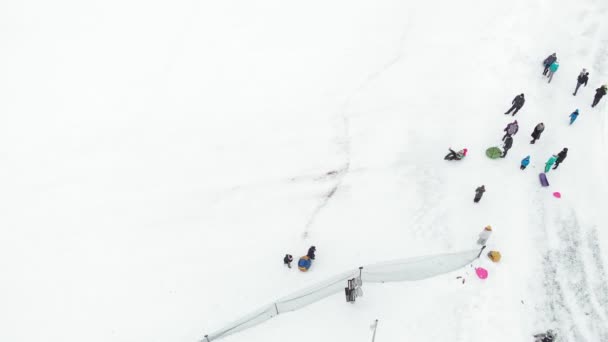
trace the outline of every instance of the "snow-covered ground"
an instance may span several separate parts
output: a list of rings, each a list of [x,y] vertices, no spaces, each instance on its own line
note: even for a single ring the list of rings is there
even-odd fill
[[[339,294],[231,336],[224,341],[370,341],[369,324],[380,319],[376,341],[529,341],[532,333],[556,327],[563,341],[582,342],[608,341],[608,214],[606,210],[608,143],[607,97],[593,110],[590,106],[595,88],[608,82],[608,3],[602,0],[422,1],[162,1],[51,1],[27,0],[0,2],[0,341],[195,341],[263,304],[350,268],[379,261],[471,249],[485,224],[495,228],[487,248],[501,251],[504,259],[496,265],[484,257],[474,263],[489,269],[489,279],[477,280],[471,267],[423,281],[364,285],[365,296],[352,306]],[[488,146],[500,146],[503,128],[514,118],[503,115],[516,93],[526,93],[526,105],[516,116],[521,128],[506,159],[490,160],[483,153]],[[285,252],[298,258],[314,243],[318,259],[308,273],[282,267]],[[568,159],[549,175],[550,188],[541,188],[537,177],[549,156],[568,146]],[[540,62],[554,51],[562,64],[550,85],[542,76]],[[447,162],[442,159],[449,147],[470,149],[464,162]],[[590,84],[573,97],[577,73],[584,67],[590,70]],[[533,127],[542,120],[547,128],[535,146],[528,143]],[[475,188],[484,183],[487,191],[479,205],[472,203]],[[533,160],[526,171],[519,170],[519,160],[529,154]],[[568,127],[568,114],[578,107],[582,115]],[[560,190],[561,200],[550,195]]]

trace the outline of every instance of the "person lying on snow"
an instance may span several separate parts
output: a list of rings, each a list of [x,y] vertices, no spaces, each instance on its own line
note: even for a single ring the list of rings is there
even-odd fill
[[[535,338],[535,342],[554,342],[556,339],[556,335],[553,330],[549,329],[546,333],[542,333],[534,335],[532,336]]]
[[[463,159],[466,155],[468,150],[465,148],[457,152],[456,152],[450,148],[449,149],[450,153],[449,153],[443,158],[446,160],[459,160]]]

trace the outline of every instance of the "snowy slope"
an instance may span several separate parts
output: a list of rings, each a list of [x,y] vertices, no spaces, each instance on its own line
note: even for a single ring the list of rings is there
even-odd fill
[[[390,0],[289,3],[282,1],[165,2],[136,0],[92,2],[28,0],[0,3],[0,233],[0,341],[194,341],[261,305],[346,269],[383,260],[471,249],[485,224],[495,228],[488,247],[503,252],[500,265],[483,258],[476,263],[488,268],[491,276],[483,283],[473,276],[472,268],[420,282],[366,285],[364,298],[349,306],[340,294],[229,337],[225,341],[370,340],[369,324],[380,319],[376,341],[528,341],[531,333],[557,327],[564,341],[608,341],[608,232],[604,229],[608,132],[605,101],[590,109],[594,89],[608,82],[608,3],[597,0],[558,3],[545,0],[407,2]],[[516,117],[521,127],[507,159],[489,160],[484,155],[485,148],[501,144],[502,130],[513,117],[503,115],[514,95],[525,92],[527,103]],[[317,245],[317,261],[307,274],[281,267],[283,254],[303,255],[311,244]],[[568,146],[567,161],[548,174],[551,188],[540,188],[537,176],[549,156]],[[541,59],[556,51],[562,65],[550,85],[541,77]],[[441,159],[449,147],[470,149],[465,161],[449,163]],[[589,85],[573,97],[576,76],[583,66],[591,72]],[[533,128],[541,120],[548,126],[537,145],[527,144]],[[487,191],[479,205],[472,205],[473,189],[484,183]],[[575,125],[568,126],[568,114],[578,107],[582,111]],[[520,172],[519,160],[530,153],[531,167]],[[560,190],[562,200],[550,196]]]

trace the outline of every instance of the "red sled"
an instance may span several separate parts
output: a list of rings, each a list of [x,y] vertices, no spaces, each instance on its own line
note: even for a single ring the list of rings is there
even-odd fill
[[[549,182],[548,181],[545,173],[540,173],[539,175],[539,179],[542,186],[545,187],[549,186]]]

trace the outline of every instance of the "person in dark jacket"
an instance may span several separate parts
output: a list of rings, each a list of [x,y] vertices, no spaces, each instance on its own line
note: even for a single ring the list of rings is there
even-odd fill
[[[315,256],[316,248],[315,246],[311,246],[308,251],[307,255],[310,259],[315,260]]]
[[[556,338],[556,335],[554,331],[550,329],[545,333],[542,333],[533,335],[534,339],[535,338],[534,342],[555,342]]]
[[[484,192],[485,192],[485,186],[483,185],[479,187],[475,190],[476,193],[474,198],[474,202],[477,203],[479,202],[482,197]]]
[[[508,124],[504,130],[502,131],[506,132],[502,139],[503,141],[509,136],[515,135],[518,131],[518,124],[516,119],[514,122]]]
[[[523,93],[519,95],[518,95],[513,99],[512,103],[512,107],[506,112],[503,114],[507,115],[511,113],[514,109],[514,111],[512,115],[513,116],[522,108],[525,102],[524,94]]]
[[[562,151],[557,154],[557,158],[553,167],[554,170],[557,169],[558,165],[564,161],[564,160],[567,156],[568,149],[566,148],[565,147]]]
[[[291,268],[291,263],[293,260],[293,256],[289,254],[286,254],[283,260],[285,265],[289,266],[287,267],[290,268]]]
[[[602,97],[606,95],[608,89],[608,85],[604,85],[599,88],[596,89],[596,92],[593,103],[592,102],[592,107],[594,107],[598,104]]]
[[[511,136],[507,136],[503,147],[503,153],[501,156],[501,158],[505,158],[509,149],[511,148],[513,143],[513,139]]]
[[[551,65],[557,60],[556,53],[554,53],[549,56],[543,61],[544,68],[543,75],[547,75],[548,72]]]
[[[587,84],[589,77],[589,72],[585,72],[587,71],[584,68],[583,71],[579,75],[577,79],[577,84],[574,92],[573,94],[575,97],[580,86],[584,84],[585,88],[587,85]]]
[[[544,130],[545,128],[544,123],[540,122],[542,123],[537,124],[533,131],[531,135],[533,138],[533,140],[529,143],[534,144],[536,140],[540,139],[541,134]]]
[[[449,152],[450,151],[444,158],[444,160],[460,160],[467,156],[466,155],[468,150],[465,148],[457,152],[449,148]]]

